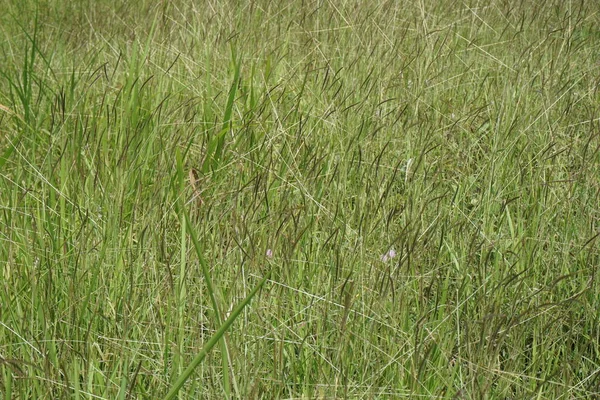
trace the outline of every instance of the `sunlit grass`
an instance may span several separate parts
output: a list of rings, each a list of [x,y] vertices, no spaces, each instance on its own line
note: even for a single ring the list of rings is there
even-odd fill
[[[52,2],[15,0],[6,3],[0,17],[0,387],[4,399],[135,399],[178,398],[349,398],[580,399],[600,398],[600,290],[596,272],[600,263],[600,8],[593,2],[371,2],[200,2]]]

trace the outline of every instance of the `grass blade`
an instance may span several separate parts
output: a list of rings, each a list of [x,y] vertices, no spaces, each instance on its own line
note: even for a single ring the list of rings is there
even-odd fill
[[[216,136],[210,140],[205,160],[203,166],[203,171],[207,172],[211,169],[216,169],[218,163],[221,159],[224,146],[225,136],[228,130],[233,110],[233,105],[239,84],[241,65],[241,61],[236,58],[235,54],[232,54],[234,65],[234,78],[230,88],[223,119],[223,123],[220,131]]]
[[[164,398],[164,400],[170,400],[175,398],[178,392],[196,368],[204,359],[208,353],[218,342],[222,340],[223,336],[240,314],[245,307],[249,304],[252,299],[262,287],[269,277],[271,273],[267,273],[265,277],[258,283],[247,297],[239,304],[234,309],[231,314],[204,346],[200,352],[177,380],[173,386]]]

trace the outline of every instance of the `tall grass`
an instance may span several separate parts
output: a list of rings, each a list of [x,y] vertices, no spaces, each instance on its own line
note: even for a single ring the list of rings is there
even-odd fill
[[[197,2],[181,0],[153,2],[7,0],[0,18],[0,391],[4,399],[311,398],[600,399],[600,248],[600,9],[595,2],[575,1],[391,1]]]

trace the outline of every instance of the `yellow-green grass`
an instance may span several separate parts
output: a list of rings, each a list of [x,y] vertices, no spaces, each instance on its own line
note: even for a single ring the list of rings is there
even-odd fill
[[[600,238],[600,5],[592,1],[365,1],[51,1],[7,0],[0,15],[0,392],[4,399],[311,399],[315,398],[600,399]]]

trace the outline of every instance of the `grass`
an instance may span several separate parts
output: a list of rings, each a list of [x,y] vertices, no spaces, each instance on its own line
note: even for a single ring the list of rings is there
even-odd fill
[[[3,399],[142,399],[177,398],[302,399],[365,398],[523,399],[600,399],[600,173],[600,7],[591,1],[304,1],[300,2],[82,1],[6,1],[0,20],[0,390]]]

